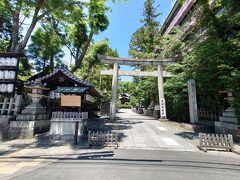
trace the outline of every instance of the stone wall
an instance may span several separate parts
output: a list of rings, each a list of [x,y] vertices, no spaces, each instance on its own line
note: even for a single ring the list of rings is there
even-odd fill
[[[9,122],[13,117],[10,115],[0,115],[0,140],[6,139],[8,134],[8,126]]]
[[[216,121],[215,124],[215,133],[222,134],[232,134],[233,138],[234,141],[236,142],[240,142],[240,125],[226,122]]]
[[[8,133],[8,138],[12,139],[17,138],[32,138],[37,134],[41,133],[48,132],[50,127],[50,121],[48,120],[29,121],[28,121],[25,120],[21,121],[10,121]]]

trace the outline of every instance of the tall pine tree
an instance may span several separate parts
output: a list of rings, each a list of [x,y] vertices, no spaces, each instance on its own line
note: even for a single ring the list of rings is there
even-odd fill
[[[130,48],[129,51],[129,55],[135,58],[156,58],[159,54],[156,53],[156,48],[159,43],[160,35],[160,24],[157,18],[162,14],[157,12],[159,5],[155,5],[155,0],[146,0],[144,4],[143,14],[143,18],[141,20],[142,25],[132,36],[131,40],[129,44]],[[151,101],[156,101],[158,96],[157,85],[157,78],[144,78],[134,77],[134,81],[136,84],[136,92],[130,95],[135,96],[137,102],[139,102],[146,107],[150,104]],[[151,71],[154,70],[154,66],[148,67],[145,66],[140,69],[145,70]]]
[[[159,15],[161,15],[162,14],[157,12],[157,7],[158,9],[159,5],[155,6],[155,0],[146,0],[145,4],[144,2],[143,19],[140,20],[143,24],[143,26],[138,29],[132,36],[129,46],[130,47],[129,51],[129,55],[136,58],[152,58],[156,57],[155,52],[155,48],[158,43],[159,36],[160,25],[159,21],[157,19]]]

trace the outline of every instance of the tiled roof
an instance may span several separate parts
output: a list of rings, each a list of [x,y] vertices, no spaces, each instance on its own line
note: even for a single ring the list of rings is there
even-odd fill
[[[83,80],[81,80],[78,78],[68,70],[64,67],[61,67],[57,69],[53,71],[53,72],[46,75],[44,75],[35,79],[35,80],[28,81],[24,84],[34,83],[33,82],[37,81],[39,82],[44,80],[53,76],[59,72],[61,72],[65,74],[66,76],[75,81],[79,83],[83,84],[87,86],[93,87],[93,86],[90,82]]]

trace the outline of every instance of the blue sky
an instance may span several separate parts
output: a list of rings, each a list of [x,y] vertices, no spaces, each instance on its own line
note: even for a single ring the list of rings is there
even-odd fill
[[[107,30],[98,35],[94,37],[95,43],[108,37],[110,45],[113,49],[117,49],[118,53],[119,53],[120,57],[128,57],[129,42],[133,33],[142,25],[140,21],[142,17],[143,7],[145,0],[128,0],[124,3],[112,3],[110,0],[107,5],[113,10],[108,12],[108,16],[110,24]],[[174,0],[155,0],[155,3],[160,5],[158,12],[162,13],[158,20],[163,23],[170,11],[173,4]],[[126,77],[121,77],[122,80],[127,81],[131,80],[133,77],[128,77],[124,76]],[[128,66],[121,66],[121,69],[128,70],[133,69]],[[66,52],[65,62],[70,60],[70,55]]]
[[[106,38],[109,38],[110,45],[113,49],[117,49],[119,53],[120,57],[128,57],[129,43],[132,35],[138,28],[142,26],[140,20],[142,17],[143,8],[145,0],[129,0],[125,3],[115,3],[109,2],[108,5],[112,10],[108,15],[110,23],[108,29],[103,32],[95,37],[95,41],[100,41]],[[158,12],[162,13],[158,20],[163,23],[170,11],[173,4],[173,0],[155,0],[155,3],[160,5]],[[124,81],[131,81],[132,77],[123,76],[125,77],[119,77]],[[121,66],[121,69],[127,70],[131,70],[133,68],[128,66]]]
[[[132,34],[142,25],[139,20],[143,17],[142,16],[143,7],[145,0],[127,0],[129,1],[124,4],[115,4],[111,2],[108,3],[108,5],[112,10],[112,12],[109,12],[108,15],[110,23],[109,28],[94,38],[97,42],[98,41],[102,40],[107,37],[109,39],[111,47],[118,50],[120,56],[123,57],[128,57],[128,52],[129,44]],[[159,18],[159,22],[163,23],[170,10],[172,5],[171,0],[155,0],[156,3],[161,5],[160,6],[157,12],[161,12],[162,14]]]

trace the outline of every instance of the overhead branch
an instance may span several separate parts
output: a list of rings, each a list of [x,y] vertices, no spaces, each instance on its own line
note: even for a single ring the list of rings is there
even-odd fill
[[[25,15],[22,21],[19,26],[20,28],[22,26],[26,18],[26,17]]]
[[[28,29],[26,34],[21,44],[21,48],[20,46],[19,49],[20,51],[24,49],[25,48],[30,37],[36,25],[36,24],[43,16],[40,18],[39,18],[38,14],[43,5],[44,1],[45,0],[37,0],[35,5],[35,9],[33,17],[29,28]]]
[[[23,50],[26,46],[29,39],[37,23],[38,22],[45,16],[49,13],[55,11],[57,11],[63,8],[62,6],[59,6],[50,10],[44,12],[40,15],[38,15],[45,1],[46,0],[37,0],[35,7],[35,9],[31,24],[28,29],[26,34],[21,44],[20,50]]]
[[[91,29],[90,34],[89,32],[89,36],[85,44],[81,54],[79,58],[77,60],[74,67],[73,67],[71,71],[74,72],[78,70],[81,66],[83,60],[86,54],[92,40],[94,33],[94,29]]]
[[[68,44],[65,44],[65,45],[68,49],[70,52],[71,56],[75,59],[77,59],[77,58],[71,48]]]

